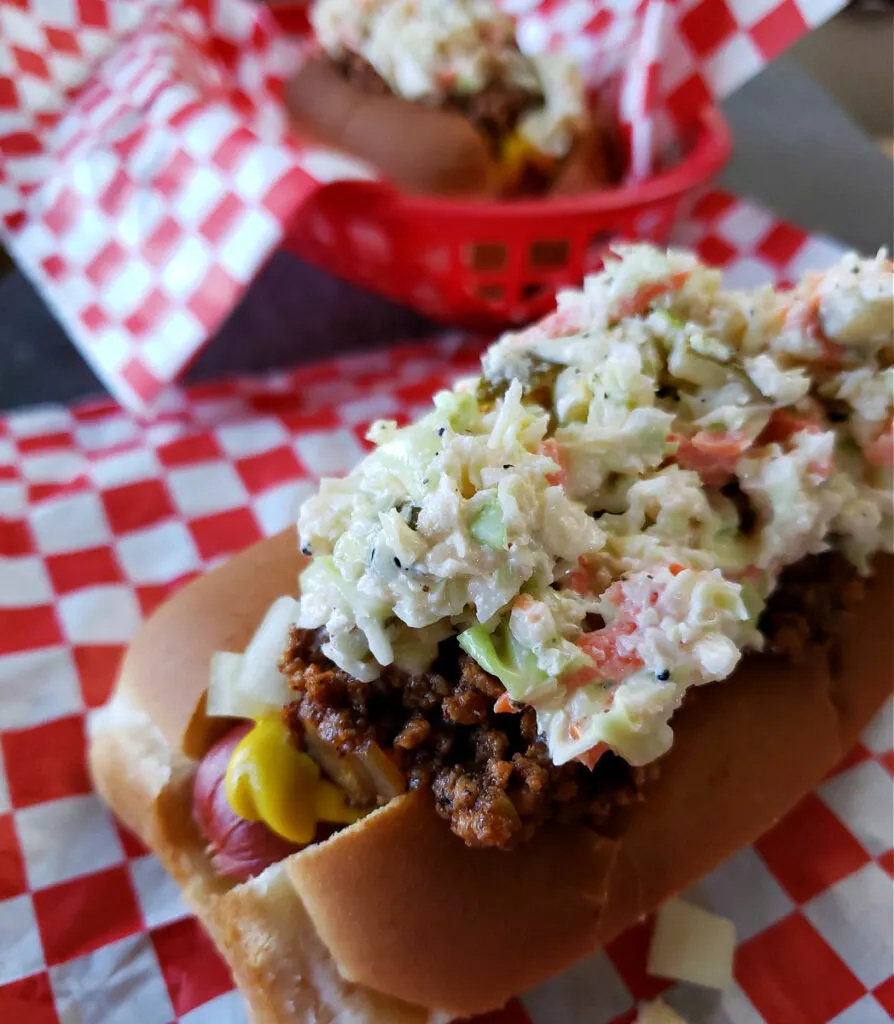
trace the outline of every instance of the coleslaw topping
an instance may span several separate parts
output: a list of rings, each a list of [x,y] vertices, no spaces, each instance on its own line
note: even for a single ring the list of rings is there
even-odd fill
[[[482,374],[437,395],[431,412],[410,427],[380,420],[368,433],[376,448],[345,479],[328,479],[301,509],[298,526],[303,550],[314,557],[302,575],[299,626],[326,629],[325,655],[359,680],[374,680],[386,665],[417,673],[432,665],[440,642],[450,637],[505,686],[509,700],[533,707],[555,764],[612,749],[633,764],[647,764],[672,745],[671,719],[689,688],[726,679],[747,649],[761,649],[758,619],[784,568],[833,546],[866,571],[875,552],[892,549],[892,406],[894,402],[894,283],[891,261],[847,256],[825,273],[809,275],[794,290],[723,291],[719,274],[684,252],[625,247],[579,290],[562,292],[555,313],[530,328],[502,336],[482,358]]]

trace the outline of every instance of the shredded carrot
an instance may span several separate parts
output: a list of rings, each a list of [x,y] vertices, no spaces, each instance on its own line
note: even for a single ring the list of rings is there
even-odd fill
[[[619,681],[643,666],[643,661],[635,651],[622,654],[617,650],[617,641],[622,636],[634,634],[636,628],[635,623],[629,620],[621,619],[610,625],[598,630],[585,634],[578,639],[577,646],[593,660],[597,679]],[[576,678],[584,676],[584,670],[579,670],[570,677],[565,678],[566,685],[582,685]]]
[[[540,443],[540,454],[549,458],[559,466],[558,470],[547,474],[546,480],[552,485],[565,486],[567,482],[567,471],[561,447],[555,439],[549,438]]]
[[[543,338],[554,339],[568,336],[577,333],[583,326],[580,311],[567,309],[565,310],[557,310],[536,324],[516,335],[511,343],[515,345],[523,345]]]
[[[589,566],[585,556],[579,556],[577,567],[569,573],[568,579],[572,590],[578,594],[584,596],[593,593],[593,588]]]
[[[864,453],[867,459],[871,464],[882,467],[894,467],[894,421],[882,429],[878,435],[864,447]]]
[[[740,431],[734,431],[728,434],[720,434],[707,431],[698,431],[692,439],[693,445],[702,453],[724,459],[737,459],[750,445],[750,439]]]
[[[727,434],[714,433],[707,431],[699,431],[690,438],[676,436],[677,448],[674,459],[681,468],[695,470],[706,484],[713,486],[722,486],[734,472],[739,459],[750,446],[751,442],[745,433],[734,431]]]
[[[577,332],[583,326],[579,310],[558,310],[541,323],[541,329],[545,330],[548,337],[552,339],[563,337]]]
[[[595,682],[601,681],[602,677],[595,663],[589,665],[583,666],[575,670],[564,675],[561,680],[562,684],[570,690],[574,690]]]
[[[686,282],[690,275],[689,270],[673,274],[664,281],[651,282],[643,285],[632,295],[623,300],[618,306],[617,315],[618,319],[637,316],[647,311],[653,302],[664,295],[680,289]]]
[[[668,565],[668,568],[672,575],[676,576],[686,570],[686,566],[680,563],[675,562]]]
[[[599,743],[592,748],[574,759],[583,764],[592,771],[602,756],[610,749],[606,743]]]
[[[814,295],[806,301],[794,304],[790,309],[786,317],[786,326],[804,333],[820,346],[820,357],[818,361],[830,367],[838,367],[843,363],[844,347],[830,340],[824,333],[820,320],[820,307],[821,299],[819,295]]]
[[[805,432],[813,434],[820,432],[822,428],[810,415],[794,413],[784,407],[773,410],[767,424],[756,439],[756,444],[761,445],[775,443],[785,445],[796,433]],[[833,468],[833,458],[830,456],[810,463],[809,468],[814,475],[824,480],[830,476]]]
[[[774,409],[767,424],[758,436],[756,443],[762,445],[773,443],[785,443],[795,434],[802,431],[813,433],[819,432],[820,428],[817,423],[805,415],[796,414],[785,408]]]
[[[494,703],[494,711],[497,713],[518,713],[519,709],[515,707],[513,702],[505,690]]]
[[[591,593],[591,587],[589,574],[583,567],[579,566],[570,572],[568,578],[572,590],[578,594],[583,596]]]

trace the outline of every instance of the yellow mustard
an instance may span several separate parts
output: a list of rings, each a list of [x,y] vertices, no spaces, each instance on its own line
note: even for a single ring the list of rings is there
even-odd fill
[[[540,151],[517,130],[504,138],[501,145],[500,162],[500,178],[503,189],[509,191],[519,184],[526,168],[531,164],[537,168],[546,176],[550,176],[559,163],[556,159]]]
[[[364,812],[348,806],[345,793],[328,780],[322,778],[319,766],[292,742],[287,726],[279,715],[260,718],[252,730],[238,743],[230,759],[225,778],[225,791],[231,809],[243,819],[264,822],[276,833],[295,844],[307,844],[313,841],[319,821],[348,825],[361,818]]]

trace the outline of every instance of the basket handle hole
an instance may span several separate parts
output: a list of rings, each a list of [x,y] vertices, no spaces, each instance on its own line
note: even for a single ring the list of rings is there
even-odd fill
[[[520,294],[521,298],[526,301],[531,301],[543,295],[550,290],[545,284],[537,282],[532,282],[523,285]]]
[[[471,245],[469,254],[470,266],[478,271],[500,271],[506,267],[508,258],[507,246],[503,243],[495,242],[482,242]]]
[[[478,292],[479,297],[484,301],[493,303],[502,301],[504,294],[504,287],[499,284],[484,284],[479,287]]]
[[[568,263],[570,248],[569,241],[565,239],[535,241],[530,247],[529,252],[530,267],[535,270],[559,270],[564,268]]]

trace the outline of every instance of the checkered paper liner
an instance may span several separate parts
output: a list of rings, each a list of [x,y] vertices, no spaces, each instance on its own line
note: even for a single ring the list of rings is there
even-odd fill
[[[0,234],[110,392],[126,407],[144,414],[225,320],[309,197],[334,179],[371,173],[354,162],[302,144],[288,132],[280,94],[300,59],[297,40],[307,24],[302,4],[271,11],[247,0],[0,0]],[[501,0],[519,18],[521,39],[529,49],[564,47],[578,57],[594,87],[611,84],[630,145],[634,175],[646,174],[656,154],[712,98],[723,98],[799,37],[843,5],[843,0],[580,0]]]
[[[321,475],[344,472],[362,455],[367,424],[377,417],[411,418],[427,406],[431,392],[474,370],[483,341],[454,337],[432,344],[410,345],[248,381],[233,381],[167,393],[156,420],[147,425],[108,401],[67,409],[51,405],[15,413],[0,421],[0,1021],[17,1024],[243,1024],[247,1015],[224,966],[156,860],[109,815],[92,790],[85,766],[85,717],[109,696],[121,652],[143,619],[177,587],[252,542],[293,522],[297,505]],[[734,986],[722,995],[656,980],[644,970],[652,922],[639,923],[600,953],[477,1024],[631,1024],[636,1003],[660,994],[691,1024],[882,1024],[894,1010],[892,943],[894,739],[890,704],[840,766],[780,824],[702,881],[687,897],[733,919],[739,934]],[[832,262],[838,250],[720,192],[699,204],[685,241],[726,268],[729,282],[745,285],[790,278]]]

